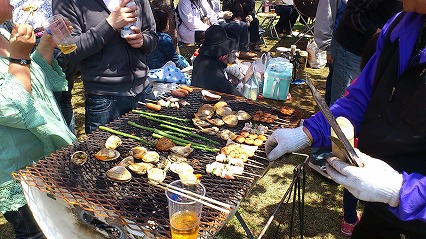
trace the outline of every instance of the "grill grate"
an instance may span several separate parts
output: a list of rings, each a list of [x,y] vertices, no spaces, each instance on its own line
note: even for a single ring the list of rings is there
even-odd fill
[[[57,151],[36,164],[14,174],[15,178],[52,195],[57,198],[61,198],[73,205],[77,205],[87,211],[92,211],[99,217],[114,221],[116,223],[153,237],[170,237],[169,223],[166,197],[163,190],[149,185],[146,176],[137,175],[132,173],[133,177],[130,182],[122,183],[108,180],[104,173],[129,154],[130,149],[139,145],[146,146],[135,140],[121,137],[123,144],[117,148],[121,155],[117,160],[106,162],[97,160],[93,155],[103,147],[105,141],[111,134],[99,130],[87,136],[86,141],[79,142]],[[206,196],[233,205],[238,205],[256,182],[257,178],[250,180],[244,179],[228,180],[205,174],[205,168],[206,164],[213,162],[216,154],[195,150],[189,157],[195,172],[203,174],[202,182],[206,188]],[[127,124],[129,120],[145,126],[159,128],[159,123],[147,120],[133,113],[129,113],[107,125],[108,127],[138,136],[156,142],[149,132],[138,129]],[[200,234],[206,238],[211,238],[223,225],[228,216],[204,206],[202,216],[202,224],[200,228]],[[244,110],[251,114],[258,110],[274,114],[281,115],[279,110],[231,95],[221,94],[224,101],[234,110]],[[184,106],[179,109],[163,108],[160,113],[185,118],[191,118],[201,105],[206,103],[201,99],[201,91],[197,89],[185,98],[191,105]],[[271,128],[284,127],[296,127],[301,117],[301,113],[297,111],[290,116],[280,116],[280,123],[264,124]],[[262,175],[269,169],[263,146],[258,150],[254,159],[264,164],[265,168],[244,167],[246,172]],[[79,150],[87,152],[90,158],[83,166],[73,165],[69,160],[72,153]],[[169,183],[179,178],[174,173],[168,172],[164,182]],[[245,124],[240,122],[237,127],[228,129],[238,133]],[[205,136],[220,141],[223,147],[226,142],[213,136]],[[197,138],[190,138],[193,142],[206,143]],[[160,158],[166,158],[168,153],[160,152]],[[193,127],[192,122],[187,125]]]

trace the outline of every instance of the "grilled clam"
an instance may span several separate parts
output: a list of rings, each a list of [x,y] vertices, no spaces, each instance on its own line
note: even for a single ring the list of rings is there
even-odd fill
[[[133,148],[132,148],[130,152],[130,156],[131,154],[134,158],[138,159],[142,159],[145,154],[146,154],[147,150],[145,147],[138,146]]]
[[[171,164],[170,169],[173,172],[177,174],[179,174],[183,172],[188,172],[193,173],[194,171],[193,167],[187,163],[185,162],[175,162]]]
[[[186,162],[187,160],[187,158],[181,155],[175,153],[171,153],[168,157],[169,160],[173,162]]]
[[[228,127],[233,127],[237,126],[238,122],[238,117],[236,115],[232,114],[225,116],[222,118],[226,125],[230,126]]]
[[[155,167],[152,164],[148,163],[141,162],[139,163],[130,163],[128,167],[130,170],[137,174],[142,175],[146,174],[149,169]]]
[[[118,165],[122,166],[127,167],[130,165],[128,164],[134,163],[134,158],[131,156],[129,156],[125,158],[121,161],[120,162]]]
[[[233,110],[230,107],[226,106],[224,107],[223,107],[216,109],[216,114],[222,117],[232,114],[233,114]]]
[[[153,151],[148,151],[143,155],[142,160],[147,163],[151,163],[158,162],[159,160],[159,154],[157,152]]]
[[[162,170],[167,171],[169,168],[171,164],[171,161],[166,158],[161,159],[156,165],[157,165],[157,168],[164,169]]]
[[[122,140],[117,136],[116,135],[112,135],[106,140],[105,145],[105,147],[108,149],[115,149],[122,144]]]
[[[194,125],[198,127],[206,127],[211,125],[210,123],[206,121],[199,118],[193,118],[192,120]]]
[[[242,110],[237,111],[237,114],[236,114],[238,118],[238,120],[242,121],[246,121],[251,119],[251,115],[246,112]]]
[[[125,182],[130,181],[130,180],[132,177],[131,173],[123,166],[114,166],[113,168],[109,169],[106,173],[106,175],[109,179],[120,182]]]
[[[96,158],[102,161],[110,161],[116,159],[120,156],[120,153],[118,151],[111,149],[105,148],[103,148],[95,154],[94,155]]]
[[[193,152],[194,149],[193,148],[192,149],[190,144],[189,144],[185,146],[175,146],[170,149],[173,153],[180,155],[184,157],[190,156],[188,155]]]
[[[195,117],[202,118],[200,119],[210,118],[214,115],[215,111],[215,109],[213,105],[209,104],[203,104],[198,110],[195,115]]]
[[[201,92],[202,96],[202,99],[209,102],[210,101],[215,101],[220,100],[221,96],[219,95],[214,94],[206,90],[202,90]]]
[[[215,110],[216,109],[221,108],[229,105],[224,101],[220,101],[218,102],[214,105]]]
[[[156,182],[161,182],[165,180],[166,174],[164,170],[157,168],[151,168],[147,170],[148,178],[148,179],[152,180]]]
[[[202,127],[201,132],[208,135],[216,135],[219,130],[219,128],[217,127],[211,127],[209,128],[203,128]]]
[[[88,156],[86,152],[82,151],[77,151],[73,153],[71,157],[71,162],[77,165],[82,165],[88,160]]]
[[[209,119],[205,120],[212,124],[219,127],[224,125],[225,124],[223,120],[219,118],[215,118],[211,119]]]
[[[230,140],[228,139],[234,140],[237,136],[236,134],[231,131],[226,129],[226,130],[221,131],[219,135],[221,139],[222,138],[224,140]]]

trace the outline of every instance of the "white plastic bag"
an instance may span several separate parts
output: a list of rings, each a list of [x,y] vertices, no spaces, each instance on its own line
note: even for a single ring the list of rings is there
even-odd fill
[[[320,69],[324,68],[327,62],[326,55],[326,51],[320,50],[314,40],[315,39],[310,39],[307,44],[306,50],[308,53],[308,63],[311,68],[315,68]]]

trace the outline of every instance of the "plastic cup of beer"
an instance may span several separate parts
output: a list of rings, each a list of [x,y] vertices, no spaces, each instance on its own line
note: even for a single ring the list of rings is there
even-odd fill
[[[172,239],[198,239],[201,214],[202,210],[202,204],[186,197],[178,194],[172,191],[178,191],[171,188],[170,190],[166,190],[166,195],[168,202],[170,224]],[[169,184],[170,185],[176,187],[204,196],[205,194],[205,188],[202,184],[198,182],[186,181],[177,180]],[[181,193],[187,195],[187,193]]]
[[[68,54],[76,50],[77,48],[76,44],[72,43],[71,38],[72,40],[71,33],[67,24],[66,24],[63,16],[59,14],[52,16],[44,21],[42,25],[46,32],[50,34],[53,38],[56,43],[58,48],[60,49],[63,54]]]

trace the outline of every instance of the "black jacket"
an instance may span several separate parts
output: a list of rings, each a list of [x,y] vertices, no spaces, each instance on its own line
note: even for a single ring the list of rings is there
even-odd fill
[[[198,55],[194,61],[193,67],[192,78],[192,85],[206,89],[224,93],[237,95],[241,95],[232,85],[228,79],[225,72],[226,64],[216,58],[202,55]]]
[[[366,43],[380,27],[380,30],[388,20],[398,12],[402,10],[402,3],[398,0],[349,0],[343,14],[338,26],[334,33],[335,40],[348,51],[356,55],[361,56]]]

